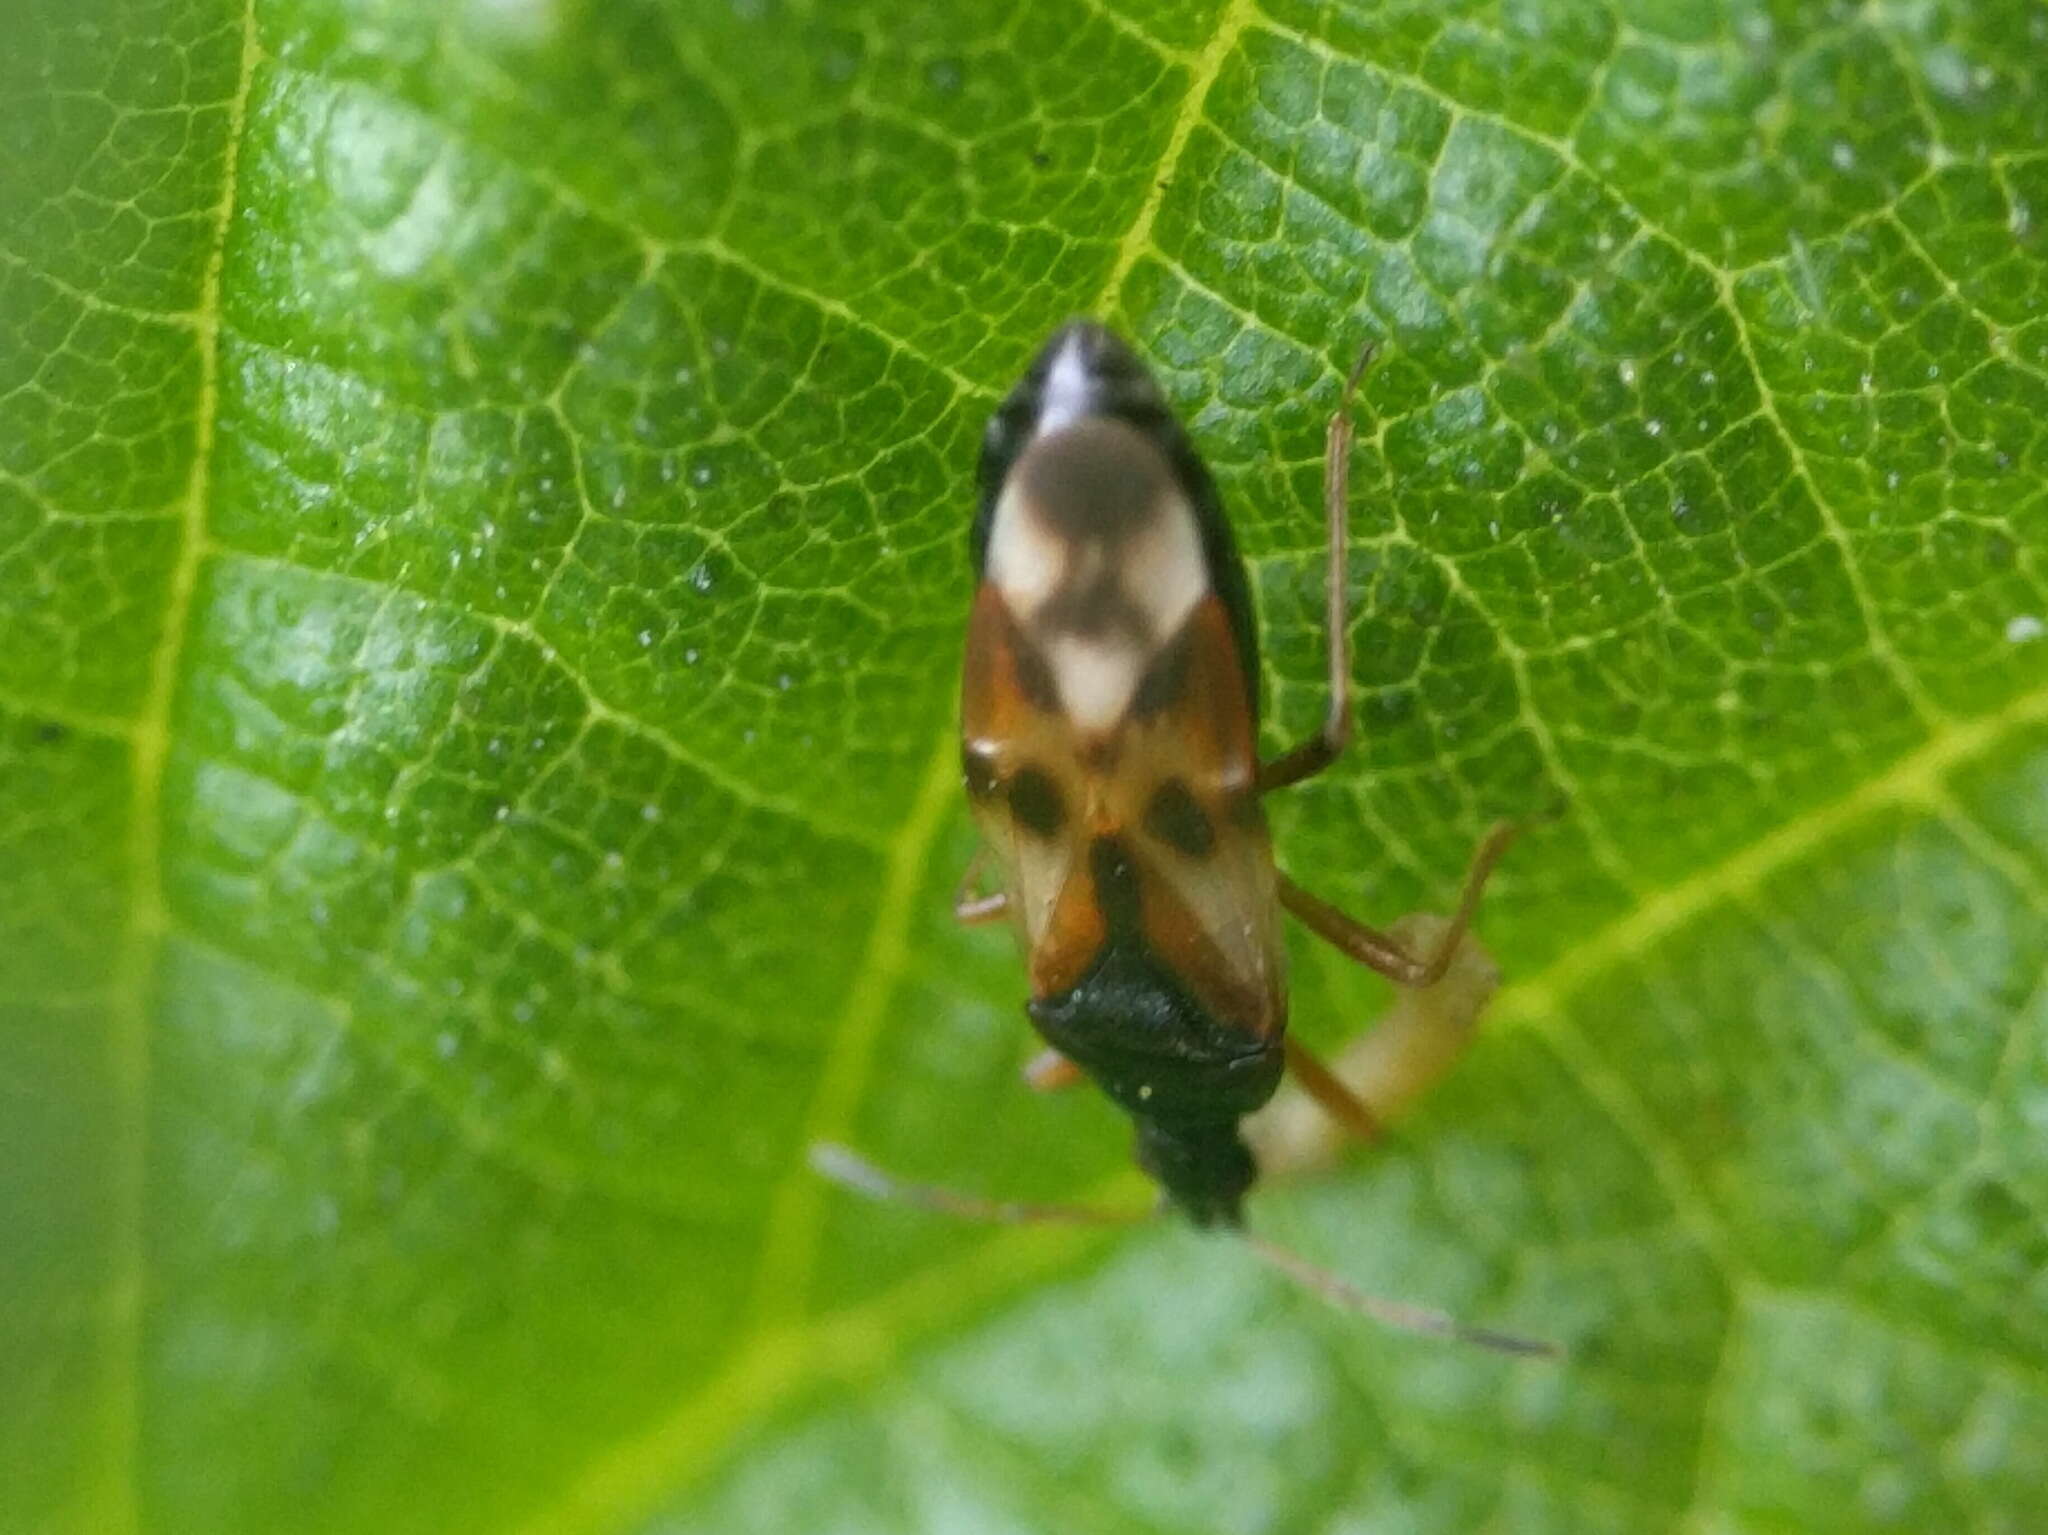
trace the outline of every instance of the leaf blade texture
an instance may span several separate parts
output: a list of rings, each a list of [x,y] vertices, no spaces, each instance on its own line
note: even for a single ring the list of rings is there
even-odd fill
[[[2048,39],[2021,3],[1830,8],[1054,0],[1022,6],[468,4],[27,3],[0,93],[0,1218],[1,1523],[26,1529],[1095,1530],[2034,1528],[2048,1512],[2029,1464],[2048,1435],[2048,992],[2048,251]],[[1156,362],[1238,519],[1262,615],[1271,746],[1319,718],[1320,426],[1358,344],[1379,337],[1353,470],[1356,754],[1275,811],[1283,867],[1371,918],[1441,905],[1489,819],[1563,809],[1513,853],[1481,920],[1508,982],[1459,1073],[1384,1152],[1258,1202],[1260,1225],[1366,1285],[1565,1342],[1564,1367],[1511,1365],[1322,1316],[1227,1245],[1189,1233],[983,1232],[844,1200],[804,1174],[805,1143],[841,1138],[903,1171],[1020,1198],[1143,1197],[1102,1104],[1024,1094],[1018,967],[999,936],[951,931],[945,896],[971,849],[950,745],[971,463],[982,419],[1046,330],[1075,311],[1110,318]],[[1369,1025],[1385,990],[1297,943],[1295,1026],[1326,1047]]]

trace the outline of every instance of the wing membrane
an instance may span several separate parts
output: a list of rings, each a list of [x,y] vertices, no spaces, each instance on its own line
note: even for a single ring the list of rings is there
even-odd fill
[[[1078,981],[1112,936],[1088,853],[1099,838],[1118,837],[1137,867],[1140,940],[1217,1018],[1265,1038],[1284,1022],[1284,980],[1270,847],[1257,796],[1252,711],[1227,613],[1212,593],[1197,604],[1180,631],[1157,653],[1127,712],[1106,730],[1082,731],[1062,712],[1051,674],[992,587],[983,586],[971,617],[963,694],[963,747],[979,823],[1002,866],[1018,931],[1029,958],[1033,996],[1053,996]],[[1021,805],[1013,789],[1028,771],[1034,778],[1029,802]],[[1047,815],[1047,784],[1058,816]]]

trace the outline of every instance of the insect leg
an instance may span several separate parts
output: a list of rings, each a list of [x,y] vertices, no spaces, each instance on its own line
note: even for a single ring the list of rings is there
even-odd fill
[[[1325,721],[1320,732],[1262,767],[1258,778],[1261,793],[1286,787],[1318,774],[1339,758],[1351,734],[1346,590],[1348,557],[1348,470],[1354,431],[1350,408],[1359,382],[1376,349],[1368,343],[1348,376],[1327,430],[1324,472],[1324,493],[1328,538],[1326,636],[1329,658],[1329,702]]]
[[[1283,875],[1278,882],[1281,904],[1317,935],[1354,958],[1400,984],[1415,987],[1427,986],[1442,978],[1474,914],[1490,874],[1520,829],[1515,823],[1500,822],[1490,829],[1477,848],[1456,910],[1448,926],[1425,957],[1417,955],[1395,937],[1352,918],[1308,892]]]
[[[1028,1086],[1039,1092],[1058,1091],[1085,1081],[1085,1072],[1056,1049],[1047,1048],[1033,1057],[1023,1070],[1023,1076]]]
[[[1369,1142],[1378,1139],[1381,1129],[1377,1118],[1369,1107],[1310,1051],[1290,1036],[1285,1041],[1284,1048],[1287,1067],[1303,1090],[1325,1113],[1359,1140]]]
[[[1130,1225],[1153,1220],[1157,1211],[1118,1211],[1088,1207],[995,1200],[939,1186],[915,1183],[895,1177],[844,1146],[820,1142],[810,1146],[807,1159],[814,1172],[838,1185],[876,1201],[899,1202],[959,1218],[1009,1224]]]
[[[1337,1081],[1381,1129],[1392,1125],[1445,1076],[1472,1040],[1482,1014],[1500,984],[1500,973],[1478,943],[1469,936],[1459,946],[1443,980],[1423,988],[1400,988],[1379,1020],[1326,1059],[1312,1062]],[[1263,1179],[1278,1180],[1329,1166],[1359,1140],[1355,1119],[1332,1109],[1329,1093],[1315,1091],[1310,1073],[1289,1049],[1290,1082],[1285,1090],[1244,1122],[1243,1129]],[[1445,917],[1414,913],[1397,921],[1390,935],[1406,950],[1430,951],[1450,922]]]
[[[1504,1355],[1552,1359],[1560,1358],[1564,1351],[1551,1341],[1464,1324],[1444,1312],[1367,1294],[1333,1272],[1308,1262],[1290,1249],[1248,1233],[1242,1238],[1258,1256],[1303,1288],[1339,1310],[1358,1314],[1400,1331],[1464,1343]]]
[[[954,896],[953,913],[956,920],[964,925],[973,925],[995,920],[1007,912],[1009,900],[1006,890],[976,896],[973,892],[989,849],[985,843],[977,847],[962,875]]]
[[[1009,899],[1008,892],[999,891],[975,897],[960,896],[956,898],[953,909],[954,919],[964,925],[975,925],[995,920],[1007,914]]]
[[[909,1182],[896,1177],[842,1146],[817,1142],[809,1148],[809,1165],[821,1176],[853,1192],[878,1201],[905,1203],[952,1217],[1005,1224],[1138,1225],[1154,1219],[1158,1211],[1128,1212],[1083,1207],[993,1200],[942,1187]],[[1547,1341],[1462,1324],[1442,1312],[1367,1294],[1332,1272],[1269,1240],[1247,1232],[1240,1235],[1250,1251],[1300,1286],[1337,1309],[1361,1315],[1396,1329],[1465,1343],[1512,1355],[1555,1357],[1562,1351]]]

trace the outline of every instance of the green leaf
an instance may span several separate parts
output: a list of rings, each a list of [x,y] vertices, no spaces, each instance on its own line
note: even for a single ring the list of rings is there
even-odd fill
[[[1590,0],[1038,0],[1001,5],[553,0],[16,0],[0,65],[0,1524],[31,1530],[1105,1531],[2041,1529],[2048,1516],[2048,295],[2048,25],[2026,0],[1604,5]],[[982,420],[1046,331],[1075,311],[1110,317],[1151,357],[1225,485],[1258,589],[1272,748],[1319,718],[1319,442],[1345,363],[1377,336],[1354,471],[1356,753],[1275,810],[1282,865],[1368,918],[1442,906],[1489,819],[1568,806],[1513,851],[1481,918],[1508,981],[1464,1065],[1388,1149],[1257,1201],[1258,1224],[1364,1286],[1564,1342],[1564,1364],[1512,1363],[1329,1315],[1216,1238],[975,1229],[849,1199],[806,1174],[803,1146],[829,1135],[906,1172],[1002,1194],[1137,1199],[1122,1125],[1098,1098],[1024,1093],[1020,966],[1001,935],[952,929],[946,894],[971,849],[950,746],[972,460]],[[1326,1046],[1366,1029],[1388,993],[1322,949],[1294,946],[1296,1028]]]

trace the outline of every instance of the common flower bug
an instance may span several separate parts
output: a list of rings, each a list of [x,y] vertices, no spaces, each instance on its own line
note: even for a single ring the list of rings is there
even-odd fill
[[[1403,986],[1426,987],[1443,976],[1514,828],[1497,825],[1479,845],[1455,913],[1423,954],[1296,886],[1275,867],[1262,797],[1318,774],[1338,759],[1351,734],[1345,586],[1350,405],[1370,351],[1348,376],[1325,438],[1329,707],[1319,732],[1268,762],[1257,758],[1259,647],[1246,573],[1211,477],[1152,377],[1126,345],[1100,325],[1078,320],[1057,331],[992,418],[983,442],[970,547],[977,585],[968,626],[961,698],[962,777],[985,843],[1001,867],[1001,889],[977,896],[971,865],[955,904],[961,921],[1012,920],[1028,961],[1028,1016],[1047,1047],[1026,1075],[1041,1090],[1092,1079],[1132,1118],[1138,1160],[1171,1204],[1197,1224],[1242,1228],[1242,1200],[1258,1174],[1240,1123],[1272,1097],[1285,1073],[1352,1134],[1373,1136],[1376,1117],[1356,1093],[1289,1035],[1280,913]],[[895,1180],[840,1148],[816,1149],[819,1171],[861,1191],[996,1220],[1118,1219],[1098,1212],[1000,1204]],[[1261,1255],[1325,1297],[1400,1325],[1528,1352],[1544,1346],[1462,1328],[1437,1315],[1370,1298],[1292,1254],[1247,1236]]]

